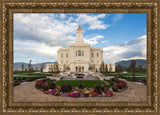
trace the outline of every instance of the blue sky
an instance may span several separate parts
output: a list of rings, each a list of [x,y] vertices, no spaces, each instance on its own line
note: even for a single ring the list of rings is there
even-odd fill
[[[110,14],[106,13],[106,14],[102,13],[98,14],[57,14],[59,13],[53,14],[29,14],[16,13],[14,16],[14,62],[26,62],[28,63],[31,58],[33,63],[50,62],[55,62],[57,55],[57,50],[60,48],[68,47],[70,43],[74,42],[76,39],[76,31],[79,25],[81,25],[83,32],[83,38],[85,42],[91,44],[91,47],[101,47],[103,50],[103,57],[105,63],[110,63],[117,62],[122,60],[135,59],[146,59],[146,38],[147,40],[146,31],[146,25],[147,27],[146,18],[147,14],[138,13],[140,14]]]

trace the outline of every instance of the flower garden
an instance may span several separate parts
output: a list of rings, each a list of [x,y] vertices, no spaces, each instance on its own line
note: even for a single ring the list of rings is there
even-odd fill
[[[78,98],[79,97],[108,97],[112,96],[116,94],[116,92],[120,92],[126,90],[128,87],[127,83],[125,81],[117,79],[118,78],[113,78],[109,80],[104,80],[103,83],[100,84],[100,82],[95,82],[95,85],[89,86],[91,87],[86,87],[86,85],[84,83],[88,81],[83,80],[76,86],[73,84],[71,84],[77,82],[75,81],[71,82],[71,81],[67,83],[67,80],[58,80],[60,81],[53,80],[46,78],[39,80],[36,81],[35,88],[45,93],[46,94],[55,96],[68,97]],[[62,82],[60,85],[59,82]]]

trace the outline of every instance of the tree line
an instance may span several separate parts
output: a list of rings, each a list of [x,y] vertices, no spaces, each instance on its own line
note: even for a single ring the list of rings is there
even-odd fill
[[[124,71],[136,73],[134,72],[146,72],[146,67],[143,67],[140,63],[138,67],[136,67],[136,60],[131,60],[131,63],[129,67],[125,67],[120,65],[120,64],[117,65],[115,69],[115,72],[119,73]],[[105,73],[112,72],[112,67],[110,63],[110,65],[104,64],[104,63],[103,61],[100,67],[100,71],[101,73]]]
[[[14,72],[29,72],[27,73],[36,72],[43,72],[44,68],[45,65],[41,64],[43,65],[40,65],[39,69],[38,69],[36,64],[36,67],[33,67],[32,62],[31,64],[32,60],[30,60],[28,64],[28,68],[25,68],[23,63],[21,66],[21,69],[15,69]],[[57,60],[52,67],[52,64],[49,68],[49,72],[59,72]]]

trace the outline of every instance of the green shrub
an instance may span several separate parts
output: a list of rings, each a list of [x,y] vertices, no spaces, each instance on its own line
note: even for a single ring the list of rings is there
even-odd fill
[[[78,88],[80,89],[84,89],[84,85],[83,84],[79,84]]]
[[[18,81],[14,82],[14,86],[20,85],[20,83],[21,82]]]
[[[118,88],[115,84],[113,87],[112,85],[112,90],[115,92],[119,91],[118,90]]]
[[[66,83],[62,84],[61,89],[62,92],[71,92],[72,90],[72,86],[69,84],[64,84]]]
[[[110,86],[113,86],[114,82],[112,81],[110,81]]]
[[[105,88],[101,85],[97,85],[94,87],[95,91],[93,91],[99,93],[97,94],[102,94],[102,93],[104,89]]]
[[[103,92],[107,92],[105,91],[110,89],[109,88],[107,84],[104,84],[103,87]]]
[[[53,82],[52,82],[47,85],[49,85],[49,89],[55,89],[56,88],[56,84]]]
[[[50,79],[48,80],[47,81],[48,86],[49,85],[54,81]]]
[[[122,89],[122,86],[118,85],[117,87],[120,89]]]
[[[42,86],[42,89],[47,90],[49,89],[49,87],[47,83],[43,83],[45,84]]]

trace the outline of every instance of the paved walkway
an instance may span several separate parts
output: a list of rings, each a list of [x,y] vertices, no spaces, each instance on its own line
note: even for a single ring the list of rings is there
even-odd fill
[[[32,82],[25,84],[24,84],[14,87],[14,91],[13,100],[15,102],[146,102],[147,100],[147,87],[143,85],[134,83],[132,82],[127,81],[129,88],[126,90],[122,92],[116,93],[114,96],[110,97],[87,97],[79,98],[65,97],[49,95],[45,94],[42,92],[34,88],[35,82],[34,80],[33,82]]]

